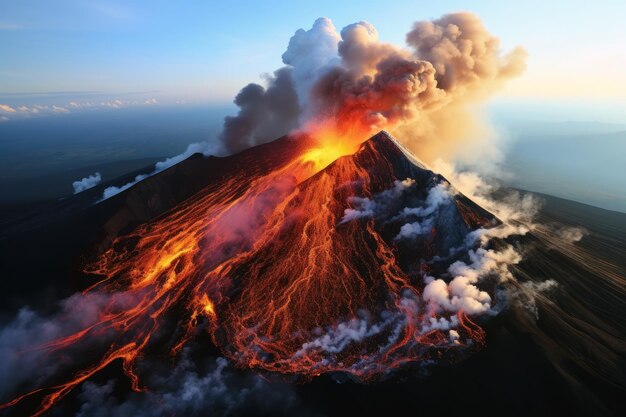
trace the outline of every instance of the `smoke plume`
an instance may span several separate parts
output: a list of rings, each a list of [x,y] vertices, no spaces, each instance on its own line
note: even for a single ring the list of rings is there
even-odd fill
[[[250,84],[243,88],[236,97],[234,102],[240,107],[238,115],[234,117],[226,117],[220,139],[226,149],[234,153],[255,145],[272,140],[293,129],[297,126],[297,121],[299,110],[298,98],[294,86],[291,68],[285,67],[274,72],[273,76],[267,76],[268,87],[265,88],[257,84]]]
[[[384,129],[396,134],[405,144],[426,162],[431,162],[437,158],[449,158],[472,147],[472,142],[463,147],[463,140],[476,136],[482,128],[471,112],[471,106],[497,89],[503,81],[518,75],[524,70],[526,53],[520,46],[505,54],[501,52],[498,39],[489,33],[478,17],[470,13],[453,13],[436,20],[416,22],[406,37],[408,49],[380,41],[376,28],[366,21],[348,25],[339,33],[328,18],[318,19],[310,30],[297,30],[282,58],[286,65],[267,79],[267,88],[251,83],[242,90],[234,101],[240,108],[238,116],[226,118],[221,140],[226,150],[235,151],[265,142],[295,129],[303,130],[314,136],[321,126],[343,140],[360,142],[376,131]]]

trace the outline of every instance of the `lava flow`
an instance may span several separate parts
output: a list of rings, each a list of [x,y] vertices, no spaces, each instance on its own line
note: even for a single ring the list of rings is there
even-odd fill
[[[52,357],[85,349],[99,357],[82,356],[81,365],[67,381],[28,393],[2,406],[13,406],[27,397],[43,397],[35,416],[43,413],[78,385],[119,358],[136,391],[144,389],[135,366],[149,350],[167,350],[174,356],[205,327],[221,352],[239,366],[309,378],[326,372],[344,372],[363,381],[383,375],[407,363],[457,356],[454,352],[482,345],[484,333],[471,317],[477,317],[489,310],[495,284],[486,279],[480,290],[474,285],[480,277],[492,274],[500,266],[484,267],[480,257],[488,253],[473,236],[496,224],[494,217],[457,192],[443,178],[411,160],[406,151],[384,132],[361,144],[321,132],[315,137],[286,138],[282,144],[295,151],[266,171],[251,166],[209,186],[158,219],[137,227],[131,234],[116,238],[108,249],[85,267],[85,272],[101,279],[81,295],[98,309],[97,319],[75,332],[39,347]],[[445,288],[446,299],[436,298],[440,282]],[[458,273],[459,265],[468,269]]]

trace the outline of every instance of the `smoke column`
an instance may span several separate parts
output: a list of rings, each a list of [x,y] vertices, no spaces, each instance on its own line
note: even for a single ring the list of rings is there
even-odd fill
[[[220,140],[227,151],[234,152],[268,141],[297,129],[315,136],[331,135],[351,143],[359,143],[377,131],[384,129],[396,135],[410,149],[428,163],[440,158],[449,159],[459,152],[468,152],[476,143],[463,143],[467,138],[477,137],[483,128],[471,112],[471,106],[496,91],[503,81],[521,74],[525,67],[526,53],[520,46],[507,53],[501,53],[498,39],[489,33],[477,16],[464,12],[445,15],[437,20],[416,22],[406,36],[407,49],[380,41],[376,27],[363,21],[345,27],[339,33],[328,18],[319,18],[309,30],[300,29],[295,33],[282,57],[285,65],[268,78],[266,88],[252,83],[243,88],[234,101],[241,108],[236,116],[226,118]]]

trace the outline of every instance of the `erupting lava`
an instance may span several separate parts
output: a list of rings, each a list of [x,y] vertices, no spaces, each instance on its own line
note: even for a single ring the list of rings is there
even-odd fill
[[[340,135],[330,128],[317,128],[312,135],[315,137],[315,146],[305,151],[301,157],[301,161],[305,163],[309,162],[313,163],[313,172],[318,172],[325,168],[340,157],[352,154],[356,151],[360,142],[346,135]],[[356,137],[366,137],[366,134]]]
[[[384,132],[361,144],[325,133],[316,140],[304,135],[275,142],[292,152],[268,171],[252,165],[212,184],[165,215],[119,238],[84,271],[102,278],[82,294],[100,308],[98,320],[75,333],[40,346],[52,356],[89,347],[90,353],[100,351],[98,360],[88,363],[66,382],[33,391],[3,406],[12,406],[28,396],[45,395],[35,416],[43,413],[76,386],[119,358],[136,391],[143,389],[134,366],[149,350],[166,348],[173,356],[201,330],[207,328],[216,346],[239,366],[309,377],[340,370],[366,381],[410,362],[441,358],[461,347],[478,346],[483,342],[483,330],[469,318],[488,310],[495,283],[485,280],[484,291],[466,283],[457,292],[450,283],[448,304],[434,296],[435,285],[426,291],[427,284],[453,280],[452,267],[465,259],[478,256],[478,242],[468,238],[478,230],[495,225],[496,219],[450,187],[443,178],[410,160],[404,150]],[[462,275],[475,284],[471,271]],[[493,273],[493,268],[478,272],[474,275]],[[436,191],[444,199],[435,204]],[[421,231],[408,236],[408,229]]]

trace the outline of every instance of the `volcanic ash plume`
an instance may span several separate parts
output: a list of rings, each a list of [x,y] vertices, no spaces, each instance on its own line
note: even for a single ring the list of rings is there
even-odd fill
[[[466,152],[472,146],[462,146],[463,140],[475,136],[481,127],[470,112],[471,105],[496,90],[502,81],[520,74],[524,70],[526,53],[519,47],[504,55],[500,50],[499,40],[488,32],[478,17],[469,13],[453,13],[433,21],[416,22],[406,37],[408,49],[380,41],[376,28],[365,21],[346,26],[339,34],[328,18],[319,18],[309,31],[299,29],[291,39],[282,61],[287,65],[268,77],[267,89],[254,83],[244,87],[234,101],[241,108],[237,116],[226,118],[220,139],[227,150],[233,152],[274,139],[295,129],[303,130],[321,140],[328,135],[355,145],[383,128],[397,135],[402,142],[427,162],[453,156],[458,152]]]

